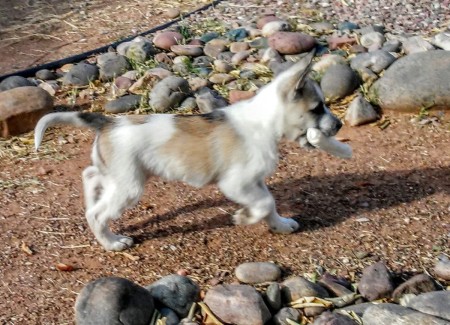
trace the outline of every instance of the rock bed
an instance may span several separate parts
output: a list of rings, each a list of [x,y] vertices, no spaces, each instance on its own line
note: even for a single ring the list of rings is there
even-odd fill
[[[437,84],[448,84],[450,67],[450,37],[448,32],[440,32],[427,39],[421,36],[405,36],[387,26],[366,25],[343,21],[337,24],[327,21],[313,22],[316,6],[327,8],[332,2],[311,3],[309,14],[301,14],[301,8],[282,0],[275,8],[262,0],[251,5],[227,1],[215,8],[184,21],[175,29],[123,44],[116,49],[83,62],[65,66],[56,71],[39,71],[35,78],[10,77],[0,84],[0,118],[3,122],[2,137],[30,131],[39,117],[53,109],[52,96],[60,103],[69,100],[76,104],[84,100],[93,103],[90,109],[96,111],[103,110],[101,104],[107,101],[104,110],[109,113],[182,112],[207,112],[251,97],[275,75],[287,69],[309,51],[315,48],[317,57],[311,76],[319,82],[329,102],[335,107],[350,106],[341,114],[349,124],[354,126],[378,121],[382,109],[405,110],[421,113],[419,123],[439,123],[438,117],[429,118],[427,110],[434,107],[450,108],[448,89],[433,87]],[[450,318],[440,304],[449,302],[448,291],[433,291],[442,287],[427,274],[419,274],[397,287],[389,271],[381,262],[364,270],[357,292],[352,285],[327,273],[319,272],[319,285],[302,277],[290,278],[281,283],[258,284],[278,280],[282,272],[273,264],[255,264],[251,267],[265,267],[264,271],[241,271],[248,266],[241,266],[236,271],[237,278],[244,283],[257,283],[256,287],[238,284],[214,286],[203,296],[204,302],[199,304],[203,317],[197,311],[185,321],[217,322],[216,317],[223,322],[241,324],[262,324],[271,319],[276,324],[290,324],[312,322],[316,324],[357,324],[362,317],[364,324],[391,324],[395,321],[409,322],[417,318],[423,323],[447,324]],[[107,278],[86,286],[77,303],[77,319],[80,324],[110,322],[100,317],[131,317],[134,324],[147,323],[154,315],[155,305],[168,324],[177,324],[180,318],[188,316],[192,303],[197,300],[200,290],[194,282],[185,276],[172,276],[152,285],[147,290],[124,279]],[[357,302],[381,300],[402,303],[377,305],[363,303],[343,314],[326,311],[340,309]],[[444,255],[434,271],[440,279],[449,280],[449,260]],[[91,301],[103,299],[109,303],[108,315],[104,316]],[[428,66],[419,75],[426,75],[426,83],[414,84],[414,75],[419,67]],[[263,277],[273,273],[273,279],[246,280],[246,273]],[[402,86],[403,100],[398,100],[400,94],[394,91],[407,79],[410,87]],[[249,20],[245,17],[247,6],[259,14]],[[180,295],[179,287],[190,287],[190,294]],[[171,291],[176,296],[175,303],[165,300]],[[422,294],[416,297],[399,298],[405,293]],[[237,311],[251,308],[252,312],[242,315]],[[162,287],[161,297],[151,288]],[[432,303],[426,305],[420,299],[431,299]],[[32,93],[33,101],[15,100],[29,98]],[[221,309],[228,304],[234,308]],[[302,293],[305,286],[308,294]],[[221,23],[226,16],[226,24]]]
[[[283,271],[276,264],[265,262],[243,263],[236,268],[235,273],[238,283],[212,286],[207,292],[201,291],[199,286],[187,276],[187,270],[180,270],[178,274],[169,275],[144,288],[126,279],[112,277],[99,279],[87,284],[78,297],[75,308],[77,324],[113,324],[119,320],[128,324],[165,324],[169,325],[184,324],[262,324],[291,325],[312,323],[316,325],[333,324],[337,325],[366,324],[388,325],[393,324],[450,324],[450,291],[444,290],[441,284],[426,273],[418,274],[401,284],[387,268],[383,262],[378,262],[367,267],[363,271],[360,281],[356,284],[330,274],[321,269],[311,277],[316,277],[314,282],[302,276],[292,276],[279,283]],[[450,280],[450,261],[444,254],[436,265],[434,272],[440,280]]]

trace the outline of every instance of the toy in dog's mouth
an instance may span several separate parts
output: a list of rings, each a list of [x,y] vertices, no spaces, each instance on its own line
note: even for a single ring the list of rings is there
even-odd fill
[[[300,146],[305,148],[312,147],[320,149],[330,154],[341,158],[348,159],[352,158],[352,148],[348,144],[340,142],[333,137],[328,137],[324,134],[317,128],[309,128],[306,133],[306,135],[301,136],[299,140]]]

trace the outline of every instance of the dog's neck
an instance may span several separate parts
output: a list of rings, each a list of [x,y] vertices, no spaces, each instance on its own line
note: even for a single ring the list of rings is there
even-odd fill
[[[244,129],[249,131],[253,136],[268,143],[278,143],[281,139],[283,134],[284,109],[279,97],[280,96],[277,92],[278,84],[277,82],[273,82],[266,86],[254,97],[249,100],[243,101],[226,108],[227,111],[230,117]]]

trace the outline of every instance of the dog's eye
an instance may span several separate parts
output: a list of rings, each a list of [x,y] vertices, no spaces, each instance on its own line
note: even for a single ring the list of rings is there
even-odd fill
[[[318,115],[324,114],[325,110],[324,105],[322,102],[319,103],[310,111]]]

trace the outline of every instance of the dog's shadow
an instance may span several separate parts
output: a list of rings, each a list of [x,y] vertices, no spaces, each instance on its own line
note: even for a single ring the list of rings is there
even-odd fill
[[[352,216],[360,216],[369,211],[393,207],[425,198],[436,193],[450,194],[450,166],[441,168],[430,168],[394,171],[380,171],[369,173],[344,173],[327,177],[306,176],[296,179],[288,179],[271,185],[270,189],[275,197],[280,215],[292,216],[300,222],[302,230],[313,230],[334,225]],[[161,231],[151,227],[155,218],[159,221],[167,221],[176,217],[202,209],[214,207],[220,207],[230,212],[237,205],[224,198],[219,200],[207,199],[180,208],[161,215],[150,217],[142,222],[128,226],[124,230],[129,233],[139,242],[152,238],[164,237],[171,233],[182,233],[228,227],[232,226],[231,217],[226,213],[221,213],[202,222],[180,226],[174,225],[167,229]],[[139,234],[135,233],[139,229]]]

